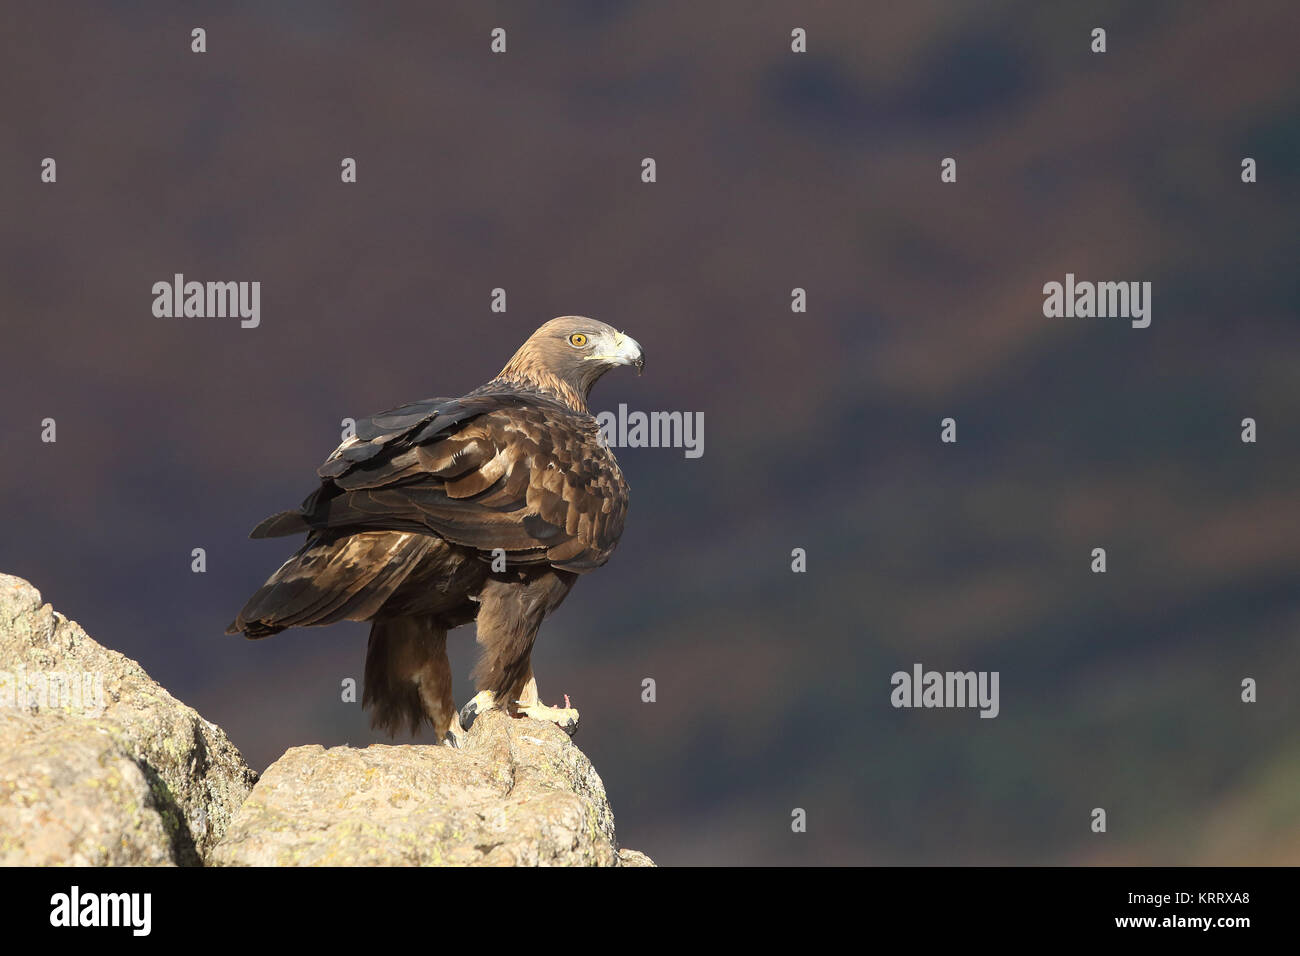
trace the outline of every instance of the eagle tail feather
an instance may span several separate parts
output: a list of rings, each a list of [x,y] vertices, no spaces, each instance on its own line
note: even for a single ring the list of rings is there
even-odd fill
[[[429,617],[404,616],[374,619],[370,632],[364,674],[363,707],[371,709],[371,727],[395,737],[404,731],[416,736],[424,724],[431,724],[439,740],[445,738],[455,719],[455,704],[452,696],[450,668],[445,649],[446,632]]]
[[[425,536],[387,532],[366,532],[344,536],[311,538],[252,595],[226,633],[242,633],[252,639],[270,636],[289,627],[323,625],[347,619],[364,620],[376,615],[419,563],[434,540]]]
[[[250,532],[249,537],[255,539],[284,536],[306,532],[311,529],[303,513],[299,510],[280,512],[265,519],[261,522]]]

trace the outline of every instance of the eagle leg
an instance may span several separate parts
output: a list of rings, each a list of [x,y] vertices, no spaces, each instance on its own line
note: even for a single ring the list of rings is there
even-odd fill
[[[572,707],[568,694],[564,695],[565,707],[552,707],[542,704],[537,693],[536,678],[531,675],[520,693],[520,699],[515,701],[512,716],[526,716],[535,719],[554,723],[571,736],[576,734],[580,717],[577,709]],[[470,728],[478,715],[496,707],[495,695],[489,690],[483,690],[467,703],[459,713],[458,727]]]
[[[571,735],[577,728],[577,712],[571,708],[547,708],[539,701],[531,664],[531,651],[544,616],[559,605],[572,587],[577,575],[552,569],[526,570],[490,575],[479,594],[479,608],[476,618],[476,638],[483,651],[473,673],[479,693],[461,712],[462,720],[468,725],[476,715],[495,706],[511,716],[529,716],[555,723]]]
[[[564,694],[564,707],[554,707],[543,704],[539,698],[535,676],[530,677],[521,694],[521,698],[515,702],[517,716],[526,716],[533,719],[555,723],[558,727],[571,737],[576,734],[580,718],[579,711],[571,706],[569,696]]]

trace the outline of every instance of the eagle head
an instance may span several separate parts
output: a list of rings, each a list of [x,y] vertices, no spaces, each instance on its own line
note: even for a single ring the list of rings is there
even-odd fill
[[[592,387],[608,370],[621,365],[634,366],[640,375],[645,363],[643,348],[636,340],[602,322],[584,316],[563,316],[548,321],[528,338],[497,377],[514,384],[532,386],[557,394],[565,403],[586,412],[586,402]]]

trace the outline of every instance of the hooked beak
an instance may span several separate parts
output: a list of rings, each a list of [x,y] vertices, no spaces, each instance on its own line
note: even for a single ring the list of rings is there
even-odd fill
[[[640,376],[645,366],[644,351],[636,340],[618,331],[614,336],[611,349],[606,354],[594,355],[589,357],[619,365],[632,365]]]

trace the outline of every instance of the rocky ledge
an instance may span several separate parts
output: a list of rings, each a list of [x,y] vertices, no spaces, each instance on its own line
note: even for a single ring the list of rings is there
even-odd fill
[[[654,865],[643,853],[618,849],[611,807],[594,766],[555,725],[490,713],[478,718],[461,750],[419,745],[291,748],[258,779],[222,730],[170,695],[134,661],[94,642],[81,627],[44,604],[38,591],[22,579],[0,574],[0,865]]]

